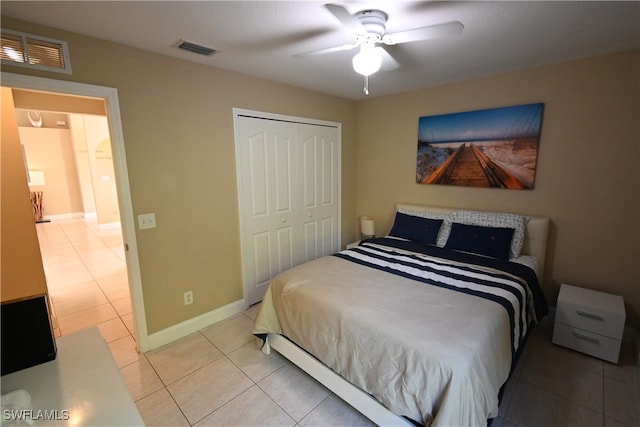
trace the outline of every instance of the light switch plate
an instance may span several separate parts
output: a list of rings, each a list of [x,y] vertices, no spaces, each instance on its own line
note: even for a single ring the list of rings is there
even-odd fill
[[[142,214],[138,215],[138,221],[139,229],[141,230],[145,229],[154,228],[156,227],[156,221],[155,214],[153,213],[150,213],[146,214]]]

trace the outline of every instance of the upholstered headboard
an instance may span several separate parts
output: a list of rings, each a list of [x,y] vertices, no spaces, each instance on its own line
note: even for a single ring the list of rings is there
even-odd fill
[[[544,217],[525,215],[531,218],[527,224],[524,242],[522,249],[522,254],[534,256],[538,259],[538,276],[542,279],[544,271],[544,267],[546,254],[547,239],[549,226],[549,218]],[[443,207],[400,203],[396,205],[396,210],[403,210],[419,212],[442,214],[447,214],[453,212],[458,209]]]

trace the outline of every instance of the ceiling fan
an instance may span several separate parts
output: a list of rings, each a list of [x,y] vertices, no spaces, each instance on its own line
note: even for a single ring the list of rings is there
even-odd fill
[[[330,47],[294,55],[294,57],[303,57],[326,54],[360,48],[358,53],[354,56],[352,62],[354,70],[365,77],[364,93],[368,96],[368,77],[381,69],[384,60],[386,70],[400,67],[397,62],[380,44],[388,46],[460,34],[464,28],[463,24],[458,21],[454,21],[411,29],[394,33],[386,33],[386,24],[388,16],[385,12],[375,9],[367,9],[351,14],[342,6],[335,4],[325,4],[324,7],[336,17],[355,37],[354,43]]]

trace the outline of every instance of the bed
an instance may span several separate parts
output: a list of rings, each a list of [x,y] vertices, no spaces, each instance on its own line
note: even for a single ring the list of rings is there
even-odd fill
[[[267,353],[274,349],[299,366],[378,425],[483,425],[498,414],[499,393],[510,375],[530,329],[548,310],[538,279],[543,273],[549,219],[540,217],[403,204],[398,203],[393,227],[387,236],[364,241],[356,247],[297,266],[276,276],[267,290],[255,323],[254,333],[264,340],[263,351]]]

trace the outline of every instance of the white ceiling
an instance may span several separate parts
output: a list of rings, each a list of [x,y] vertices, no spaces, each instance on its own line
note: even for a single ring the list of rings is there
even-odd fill
[[[92,36],[183,59],[351,99],[363,99],[363,78],[352,70],[351,60],[356,51],[340,52],[321,56],[294,58],[294,54],[353,42],[352,36],[324,6],[322,1],[143,1],[110,2],[90,1],[77,2],[59,1],[32,2],[3,0],[1,4],[2,15]],[[640,2],[585,1],[581,2],[552,1],[470,2],[427,1],[333,1],[353,13],[365,9],[380,9],[388,13],[387,32],[395,32],[450,21],[460,21],[465,27],[461,35],[398,45],[387,49],[402,66],[394,71],[381,71],[370,77],[370,97],[374,97],[507,71],[640,47]],[[215,55],[207,58],[173,47],[180,38],[221,50]]]

